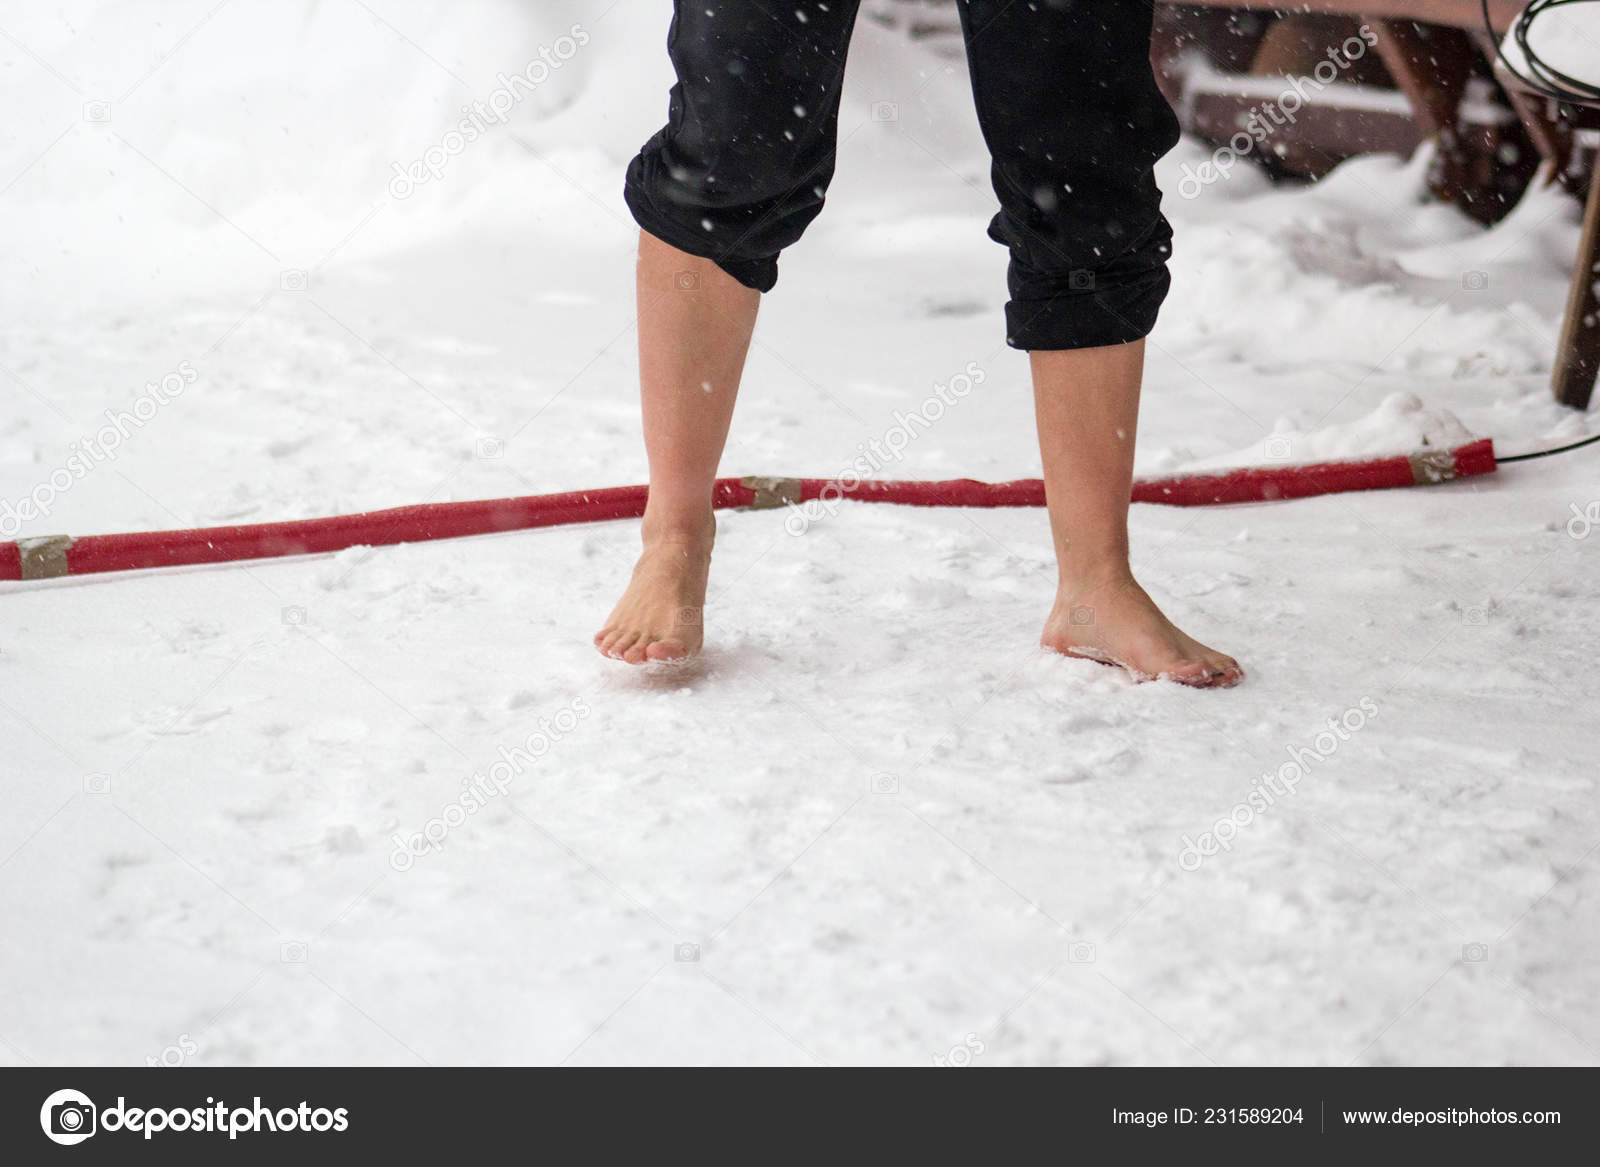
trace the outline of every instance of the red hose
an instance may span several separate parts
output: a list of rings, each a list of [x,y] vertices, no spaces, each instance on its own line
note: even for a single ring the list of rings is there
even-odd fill
[[[363,545],[387,545],[642,515],[648,492],[644,485],[527,497],[407,506],[352,515],[273,523],[82,537],[53,536],[0,543],[0,580],[31,579],[330,552]],[[1135,480],[1132,501],[1187,506],[1296,498],[1329,493],[1428,484],[1493,472],[1497,468],[1491,440],[1484,439],[1455,449],[1364,461],[1232,470],[1216,474]],[[1043,506],[1043,481],[1032,479],[993,484],[966,479],[932,482],[863,480],[846,489],[833,479],[719,479],[713,500],[716,508],[771,507],[834,497],[922,506],[951,507]]]

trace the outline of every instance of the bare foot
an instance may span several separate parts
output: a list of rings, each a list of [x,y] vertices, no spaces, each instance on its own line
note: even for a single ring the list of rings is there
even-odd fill
[[[703,642],[702,621],[714,533],[703,535],[675,535],[649,539],[633,571],[631,582],[594,642],[604,655],[633,664],[686,660],[699,652]]]
[[[1194,640],[1171,623],[1139,584],[1130,576],[1096,587],[1061,587],[1041,638],[1041,646],[1057,652],[1122,667],[1138,681],[1169,680],[1197,688],[1232,687],[1244,679],[1244,671],[1234,659]]]

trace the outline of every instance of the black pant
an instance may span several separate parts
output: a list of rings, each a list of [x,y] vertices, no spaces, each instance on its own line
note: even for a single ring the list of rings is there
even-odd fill
[[[990,236],[1010,248],[1007,342],[1020,349],[1068,349],[1130,342],[1149,333],[1170,283],[1166,265],[1172,243],[1151,168],[1178,140],[1177,120],[1155,85],[1148,57],[1154,0],[959,0],[971,81],[1001,209],[988,228]],[[821,209],[834,166],[841,81],[858,0],[676,0],[668,47],[676,72],[667,125],[647,143],[629,167],[624,197],[643,229],[683,251],[712,260],[744,285],[766,292],[776,283],[778,253],[796,241]]]

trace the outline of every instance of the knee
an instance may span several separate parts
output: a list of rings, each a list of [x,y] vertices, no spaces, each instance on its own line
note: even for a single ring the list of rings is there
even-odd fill
[[[628,168],[624,197],[639,226],[681,250],[713,260],[742,284],[766,292],[776,283],[778,253],[799,239],[820,211],[832,172],[832,157],[807,162],[781,150],[763,150],[759,142],[741,152],[723,151],[713,164],[681,150],[665,130],[639,153]]]
[[[797,47],[792,34],[763,14],[722,7],[703,16],[696,5],[681,4],[669,46],[679,81],[672,89],[667,125],[645,145],[628,169],[624,196],[639,225],[675,247],[713,260],[744,284],[766,292],[776,280],[777,254],[799,239],[820,211],[833,173],[838,111],[838,87],[849,26],[844,10],[812,20],[812,39]]]

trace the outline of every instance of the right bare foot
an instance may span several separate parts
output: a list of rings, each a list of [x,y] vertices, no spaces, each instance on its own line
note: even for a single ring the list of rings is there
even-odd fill
[[[715,526],[705,535],[677,533],[645,539],[645,547],[634,569],[630,585],[593,642],[604,655],[636,665],[651,662],[683,661],[699,653],[703,643],[703,614]]]
[[[1097,586],[1071,587],[1063,580],[1041,640],[1043,648],[1124,668],[1137,681],[1168,680],[1196,688],[1228,688],[1239,684],[1246,676],[1236,660],[1193,639],[1174,625],[1130,574]]]

